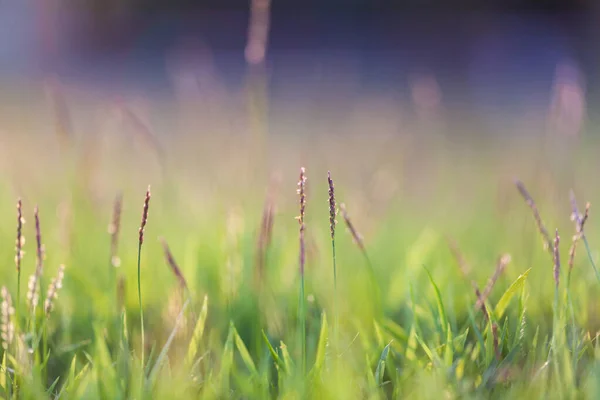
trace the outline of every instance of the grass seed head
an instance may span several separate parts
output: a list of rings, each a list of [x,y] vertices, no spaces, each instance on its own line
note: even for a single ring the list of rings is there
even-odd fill
[[[571,189],[570,194],[570,198],[572,211],[571,216],[571,220],[575,222],[575,233],[572,239],[572,243],[569,252],[569,262],[568,260],[569,271],[571,271],[574,265],[574,261],[578,242],[584,235],[584,227],[589,215],[590,204],[589,201],[586,205],[585,211],[583,215],[580,213],[578,207],[574,192]]]
[[[13,306],[12,299],[10,294],[5,286],[3,286],[0,292],[1,297],[2,301],[0,308],[0,330],[2,342],[2,346],[6,351],[10,345],[13,341],[14,337],[14,328],[13,317],[15,310]]]
[[[168,244],[164,238],[160,238],[166,260],[171,270],[177,279],[181,290],[185,292],[188,291],[188,286],[184,276],[181,270],[175,260],[169,248]]]
[[[39,208],[36,206],[34,210],[34,214],[36,235],[36,268],[34,274],[31,275],[29,279],[28,286],[27,301],[32,310],[37,307],[39,300],[39,282],[43,272],[43,268],[44,250],[42,242],[39,212]]]
[[[328,170],[328,178],[329,196],[328,200],[329,204],[329,211],[330,231],[332,240],[336,239],[335,238],[335,227],[337,223],[336,219],[337,213],[336,200],[335,198],[334,183],[331,177],[331,174]]]
[[[28,285],[27,300],[28,304],[31,309],[35,309],[37,307],[39,300],[39,281],[38,277],[36,273],[29,276]]]
[[[36,237],[36,255],[37,259],[36,270],[35,275],[36,273],[38,279],[40,278],[43,270],[44,248],[42,243],[40,222],[39,213],[39,209],[36,205],[34,212],[35,223]]]
[[[44,311],[47,317],[49,316],[54,306],[54,302],[58,296],[58,292],[62,287],[62,282],[64,277],[64,273],[65,265],[60,265],[57,276],[54,278],[52,280],[48,287],[47,294],[44,304]]]
[[[550,237],[550,235],[543,222],[539,213],[537,206],[532,197],[527,190],[522,182],[516,179],[515,184],[519,192],[530,208],[534,217],[538,230],[542,237],[544,244],[544,249],[548,251],[552,252],[553,243]]]
[[[297,218],[299,222],[300,226],[299,237],[300,235],[300,252],[299,256],[300,270],[300,274],[304,275],[305,260],[306,256],[305,241],[305,225],[304,220],[305,216],[306,196],[306,180],[305,169],[303,166],[300,170],[300,173],[297,192],[299,196],[300,214]]]
[[[511,256],[509,254],[505,254],[499,257],[494,273],[489,279],[483,292],[476,302],[475,309],[481,308],[485,303],[492,291],[496,283],[504,271],[511,260]]]
[[[24,254],[23,249],[25,242],[24,235],[23,237],[22,231],[23,225],[25,221],[22,214],[22,202],[20,197],[17,202],[17,230],[16,245],[15,252],[16,250],[15,259],[15,263],[17,272],[20,272],[21,266],[21,262]]]
[[[148,186],[143,206],[143,209],[141,222],[139,230],[139,243],[140,247],[143,243],[144,237],[144,230],[147,222],[148,216],[150,198],[151,198],[150,186]]]
[[[366,252],[366,248],[365,248],[362,236],[356,229],[351,220],[347,212],[345,204],[341,202],[340,206],[340,210],[345,223],[353,238],[355,242],[359,247],[363,253]]]

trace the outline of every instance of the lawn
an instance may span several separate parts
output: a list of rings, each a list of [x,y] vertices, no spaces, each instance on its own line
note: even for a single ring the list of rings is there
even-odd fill
[[[2,301],[1,326],[3,347],[0,386],[4,398],[84,398],[89,399],[290,398],[596,398],[600,395],[599,300],[600,279],[596,271],[600,238],[594,205],[600,193],[594,182],[598,144],[589,133],[575,140],[538,135],[482,138],[457,132],[431,133],[265,134],[264,126],[256,123],[251,131],[195,135],[181,132],[157,136],[133,113],[119,116],[129,128],[119,128],[102,113],[74,129],[57,111],[31,122],[17,112],[1,137],[0,224]],[[579,214],[573,219],[572,188]],[[586,201],[592,203],[587,220]]]

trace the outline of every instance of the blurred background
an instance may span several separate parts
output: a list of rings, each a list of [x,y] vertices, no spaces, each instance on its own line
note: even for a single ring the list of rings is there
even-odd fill
[[[570,120],[592,116],[600,95],[598,73],[599,69],[600,5],[591,0],[407,0],[395,1],[343,0],[297,1],[285,0],[223,1],[161,0],[5,0],[0,3],[0,82],[13,101],[31,101],[36,85],[58,78],[64,91],[85,92],[87,97],[103,98],[188,99],[228,99],[248,84],[249,66],[259,64],[267,80],[271,116],[277,115],[268,129],[274,133],[293,129],[288,118],[311,118],[324,124],[316,129],[331,130],[330,124],[353,113],[358,98],[374,118],[381,118],[388,108],[394,109],[394,131],[400,131],[406,118],[444,109],[446,123],[477,122],[477,131],[531,132],[535,122],[522,127],[514,121],[543,119],[542,113],[562,102]],[[579,131],[578,122],[572,120],[566,130]],[[318,114],[325,107],[327,116]]]

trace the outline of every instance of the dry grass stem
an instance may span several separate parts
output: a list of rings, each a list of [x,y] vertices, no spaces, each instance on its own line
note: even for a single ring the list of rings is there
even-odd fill
[[[171,270],[177,279],[181,290],[185,293],[189,293],[189,289],[185,278],[180,268],[174,258],[169,248],[168,244],[164,238],[160,238],[166,260]]]
[[[496,357],[498,361],[500,361],[502,356],[500,347],[499,346],[499,342],[498,325],[494,322],[492,325],[493,344],[494,348],[494,352]]]
[[[530,208],[534,217],[538,230],[540,233],[544,242],[544,249],[548,251],[552,252],[553,244],[548,231],[545,226],[542,220],[538,209],[536,204],[524,185],[521,181],[517,180],[515,184],[519,192]]]
[[[572,244],[569,251],[569,260],[568,265],[569,267],[569,271],[571,271],[574,265],[574,261],[578,242],[583,238],[584,234],[584,227],[587,220],[589,216],[590,205],[589,201],[586,205],[585,211],[583,215],[579,212],[576,199],[573,191],[571,191],[570,194],[571,205],[572,209],[571,220],[575,222],[575,234],[572,239]]]
[[[511,256],[508,254],[503,254],[498,260],[494,273],[490,278],[487,283],[482,294],[482,298],[477,301],[475,308],[479,308],[487,299],[491,293],[491,292],[497,281],[511,260]]]
[[[34,213],[36,236],[36,268],[34,274],[30,276],[28,284],[28,290],[27,299],[31,308],[33,309],[37,306],[39,299],[39,289],[40,281],[43,271],[44,248],[42,243],[39,210],[36,205]]]
[[[108,227],[108,231],[111,237],[111,242],[110,257],[111,263],[113,267],[118,267],[120,264],[120,259],[118,256],[118,245],[120,229],[121,218],[122,208],[122,195],[120,192],[116,197],[113,206],[113,210],[111,222]]]
[[[366,254],[366,250],[363,239],[359,232],[357,231],[350,218],[347,211],[345,204],[341,203],[339,207],[342,214],[343,219],[355,242],[362,252]]]

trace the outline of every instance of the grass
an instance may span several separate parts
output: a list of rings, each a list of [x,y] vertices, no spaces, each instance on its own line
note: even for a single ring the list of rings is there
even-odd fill
[[[402,138],[351,136],[344,138],[306,136],[311,145],[305,149],[288,136],[265,138],[265,159],[256,160],[242,135],[198,140],[197,147],[177,138],[129,143],[129,136],[105,138],[93,146],[96,162],[83,156],[71,131],[71,153],[58,156],[53,139],[38,136],[7,140],[7,145],[27,152],[9,152],[1,162],[19,171],[16,179],[9,174],[0,179],[1,244],[5,242],[1,326],[3,343],[0,394],[5,398],[84,398],[88,399],[161,398],[342,398],[346,399],[421,398],[596,398],[600,394],[599,283],[596,277],[598,231],[593,206],[581,215],[570,189],[593,205],[600,196],[591,178],[598,166],[595,154],[600,144],[586,137],[572,166],[574,179],[565,183],[532,159],[536,141],[526,138],[490,138],[473,148],[440,145],[440,136],[416,137],[412,144],[429,152],[418,159]],[[20,293],[20,274],[38,273],[31,298],[44,294],[43,307],[26,307],[27,299]],[[144,197],[141,225],[139,215],[143,189],[152,183],[152,215],[148,216],[150,192]],[[266,190],[269,176],[264,171],[276,171],[280,182]],[[19,197],[16,247],[14,201]],[[293,193],[298,169],[304,166],[299,179],[299,193]],[[29,217],[39,228],[22,222]]]

